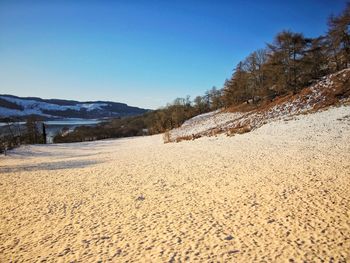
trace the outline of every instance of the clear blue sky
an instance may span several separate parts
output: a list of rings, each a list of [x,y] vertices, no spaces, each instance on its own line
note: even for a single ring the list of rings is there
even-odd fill
[[[251,0],[227,1],[214,0],[192,1],[151,1],[124,0],[108,1],[32,1],[0,0],[0,93],[12,94],[20,96],[37,96],[45,98],[57,98],[83,100],[107,100],[124,102],[130,105],[151,108],[162,106],[178,97],[201,95],[213,86],[222,87],[224,80],[230,76],[235,65],[252,51],[265,46],[280,30],[287,29],[298,32],[303,32],[305,36],[313,37],[326,33],[328,15],[341,13],[347,1],[333,0],[255,1]]]

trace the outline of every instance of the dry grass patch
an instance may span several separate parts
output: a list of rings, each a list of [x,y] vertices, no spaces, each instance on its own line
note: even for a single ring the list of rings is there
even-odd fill
[[[249,125],[244,125],[246,126],[242,126],[229,129],[227,133],[228,136],[234,136],[236,134],[243,134],[251,131],[252,129],[253,128]]]

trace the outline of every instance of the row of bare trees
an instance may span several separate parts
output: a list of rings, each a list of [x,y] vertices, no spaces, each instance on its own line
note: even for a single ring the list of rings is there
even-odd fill
[[[196,96],[192,102],[189,96],[185,98],[178,98],[173,101],[173,103],[170,103],[165,107],[149,113],[145,115],[146,117],[146,123],[150,133],[152,134],[161,133],[171,129],[179,127],[182,124],[188,119],[199,114],[219,109],[219,108],[223,107],[222,90],[215,87],[207,91],[203,96]]]
[[[7,150],[17,147],[23,144],[41,144],[46,143],[46,132],[45,125],[37,120],[36,118],[31,117],[27,119],[24,125],[19,122],[21,121],[11,118],[5,118],[6,125],[1,127],[0,138],[0,153],[6,153]]]

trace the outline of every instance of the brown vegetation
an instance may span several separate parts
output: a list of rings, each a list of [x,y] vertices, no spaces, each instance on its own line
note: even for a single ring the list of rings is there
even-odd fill
[[[228,130],[227,135],[230,136],[234,136],[236,134],[243,134],[251,131],[253,129],[248,125],[244,125],[244,126],[232,128]]]

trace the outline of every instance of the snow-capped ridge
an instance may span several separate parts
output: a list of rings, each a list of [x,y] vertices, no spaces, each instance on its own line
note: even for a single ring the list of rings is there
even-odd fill
[[[109,117],[133,115],[144,113],[146,110],[140,108],[128,106],[129,105],[123,103],[96,101],[84,102],[60,100],[53,99],[49,100],[45,100],[40,98],[23,98],[10,95],[0,95],[0,118],[13,117],[23,117],[31,115],[35,115],[44,118],[94,118]]]

